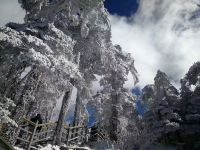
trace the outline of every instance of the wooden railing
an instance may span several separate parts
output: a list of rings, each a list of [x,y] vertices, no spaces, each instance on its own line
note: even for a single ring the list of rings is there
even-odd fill
[[[35,123],[26,118],[23,117],[22,120],[22,125],[19,125],[18,129],[14,132],[17,132],[14,139],[16,139],[14,143],[14,145],[18,144],[19,143],[23,143],[23,147],[27,147],[27,150],[29,150],[34,147],[32,146],[37,144],[40,142],[45,142],[50,141],[48,142],[53,142],[54,135],[57,123],[50,123],[38,124],[38,122]],[[63,144],[67,145],[80,143],[87,142],[88,137],[87,133],[87,126],[83,125],[78,125],[74,126],[68,125],[64,125],[62,129],[62,135],[61,140]],[[40,130],[37,128],[41,128],[41,130]]]
[[[53,140],[54,130],[55,132],[56,123],[50,123],[38,124],[38,122],[35,123],[26,118],[23,117],[22,119],[25,124],[19,126],[16,132],[18,132],[18,134],[16,134],[14,145],[20,142],[21,144],[21,142],[26,143],[23,145],[26,145],[28,150],[30,150],[31,146],[39,142],[49,141]],[[41,130],[40,131],[37,129],[41,128]]]
[[[90,136],[90,140],[99,141],[104,140],[108,140],[109,138],[109,137],[105,131],[101,129],[98,129],[98,128],[94,130],[93,131],[91,127],[90,131],[91,130],[89,134]]]
[[[38,122],[35,123],[24,117],[23,117],[21,122],[19,126],[15,132],[18,134],[14,134],[14,138],[15,140],[14,145],[21,144],[22,144],[23,148],[25,148],[29,150],[39,143],[43,142],[44,144],[49,143],[53,144],[57,123],[55,123],[49,122],[51,123],[38,124]],[[87,140],[96,141],[108,140],[109,138],[105,131],[97,128],[94,128],[88,129],[86,125],[79,125],[77,124],[73,126],[71,125],[65,125],[62,127],[61,142],[61,143],[67,145],[65,146],[76,145],[83,143],[87,143],[89,141]]]
[[[70,126],[64,126],[63,130],[62,141],[64,143],[67,145],[68,145],[76,143],[80,143],[87,142],[87,126],[83,125],[78,125],[74,126],[68,125]]]

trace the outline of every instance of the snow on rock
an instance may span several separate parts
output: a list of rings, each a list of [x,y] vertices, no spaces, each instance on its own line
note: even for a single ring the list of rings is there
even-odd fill
[[[27,66],[21,74],[19,78],[22,79],[31,71],[32,67],[30,66],[28,66],[28,68]]]
[[[200,120],[200,107],[199,98],[200,94],[198,86],[199,81],[200,67],[200,62],[196,62],[190,69],[183,79],[181,79],[181,87],[180,92],[170,83],[169,79],[166,74],[160,71],[159,70],[155,78],[155,83],[152,88],[144,87],[142,95],[142,100],[147,108],[148,106],[148,111],[144,115],[143,119],[138,122],[138,129],[141,125],[141,133],[139,137],[138,143],[142,150],[146,148],[157,143],[164,145],[171,143],[176,144],[179,148],[179,142],[183,143],[183,145],[192,144],[190,149],[192,149],[192,145],[199,147],[198,142],[199,135],[200,131],[200,127],[196,125]],[[188,141],[191,137],[193,141]]]
[[[190,89],[193,93],[196,88],[196,85],[192,85],[191,84]]]

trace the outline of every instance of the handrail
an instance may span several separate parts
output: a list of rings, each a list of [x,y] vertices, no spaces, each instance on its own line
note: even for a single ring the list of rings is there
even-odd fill
[[[20,131],[21,130],[30,134],[31,134],[33,133],[25,129],[20,127]]]
[[[91,136],[95,136],[95,135],[102,139],[103,140],[109,139],[107,138],[109,137],[106,133],[100,132],[103,130],[99,129],[94,129],[96,130],[91,130],[93,131],[89,132],[94,134]]]
[[[87,126],[76,126],[72,127],[68,126],[64,126],[64,129],[72,129],[85,128]]]
[[[48,122],[50,123],[38,124],[37,127],[46,126],[52,125],[56,125],[58,123],[52,122]]]
[[[35,136],[37,136],[47,133],[54,132],[54,130],[47,130],[47,131],[36,133]]]
[[[87,127],[83,125],[73,126],[73,127],[66,125],[64,125],[65,130],[66,129],[70,129],[68,128],[73,129],[82,128]],[[56,122],[47,122],[49,123],[38,124],[37,127],[44,126],[54,125],[58,123]],[[37,124],[33,122],[29,119],[24,117],[22,117],[22,119],[28,122],[33,125],[35,125]]]
[[[103,140],[107,139],[105,138],[98,133],[93,134],[96,135],[102,139]]]
[[[24,139],[18,135],[15,138],[21,141],[29,143],[28,144],[28,148],[29,150],[33,143],[34,144],[41,141],[53,140],[54,132],[54,125],[58,124],[56,123],[58,122],[51,122],[40,124],[38,124],[38,121],[35,123],[31,121],[31,120],[24,117],[22,117],[22,122],[20,122],[24,124],[20,125],[19,126],[19,130],[29,133],[31,137],[31,139]],[[77,125],[73,126],[67,125],[63,125],[62,135],[61,139],[67,143],[64,144],[68,145],[70,141],[71,142],[78,142],[87,140],[87,134],[88,136],[87,130],[87,126],[82,124],[83,125]],[[28,131],[29,129],[28,127],[27,131],[25,128],[22,127],[30,126],[30,124],[35,127],[34,128],[33,132],[32,130]],[[37,131],[38,127],[40,127],[43,129],[38,132]],[[24,125],[25,124],[27,125]]]
[[[57,123],[55,122],[51,122],[47,123],[39,124],[37,125],[38,127],[42,126],[55,125]],[[22,119],[35,126],[37,124],[31,121],[31,120],[24,117],[22,117]]]
[[[105,138],[105,139],[109,136],[107,134],[103,135],[105,134],[99,131],[98,133],[102,135],[101,136]]]
[[[41,142],[42,141],[51,139],[51,137],[45,137],[45,138],[33,140],[32,144],[33,143]]]
[[[24,117],[22,117],[22,119],[35,126],[37,124],[28,119]]]
[[[19,137],[15,138],[18,139],[24,142],[25,142],[29,143],[30,141],[24,139]]]

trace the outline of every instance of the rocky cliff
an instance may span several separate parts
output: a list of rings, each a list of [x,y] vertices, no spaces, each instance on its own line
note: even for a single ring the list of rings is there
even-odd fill
[[[167,145],[173,146],[177,148],[190,149],[197,149],[200,147],[199,142],[200,136],[200,120],[199,116],[200,112],[199,103],[199,88],[200,62],[196,62],[190,69],[183,79],[181,79],[181,87],[180,91],[175,88],[170,82],[166,74],[160,71],[158,71],[156,76],[154,85],[150,85],[144,88],[142,95],[142,100],[147,108],[148,106],[148,111],[146,112],[142,121],[141,137],[140,142],[145,144],[141,145],[142,149],[147,149],[145,148],[150,147],[154,144],[158,144]]]

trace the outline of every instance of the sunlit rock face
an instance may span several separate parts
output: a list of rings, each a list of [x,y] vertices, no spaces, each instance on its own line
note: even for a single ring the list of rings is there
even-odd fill
[[[24,0],[19,2],[26,11],[25,24],[8,23],[5,27],[0,28],[0,86],[1,84],[0,93],[12,99],[13,99],[17,106],[13,112],[13,116],[17,121],[21,115],[26,115],[31,116],[41,112],[43,118],[47,121],[52,117],[52,113],[59,99],[64,95],[63,93],[70,89],[72,85],[76,87],[80,93],[80,100],[78,110],[79,121],[82,122],[87,118],[85,111],[85,106],[90,98],[94,105],[103,111],[97,111],[97,116],[108,116],[106,120],[99,117],[99,121],[104,125],[108,126],[108,132],[112,137],[115,136],[114,140],[118,140],[121,134],[125,137],[128,133],[128,128],[132,128],[134,113],[134,99],[128,91],[124,88],[124,84],[130,71],[133,75],[133,79],[137,82],[137,72],[134,66],[134,60],[129,54],[122,51],[120,46],[114,46],[111,42],[110,38],[111,36],[110,27],[108,19],[108,14],[104,8],[103,1],[99,0],[66,0]],[[100,105],[91,95],[91,83],[96,80],[95,75],[101,76],[100,84],[102,88],[101,94],[108,96],[106,100],[103,96],[99,98],[101,101]],[[107,114],[109,107],[111,111]],[[136,132],[130,129],[131,133]],[[124,143],[128,140],[124,138]],[[104,104],[110,104],[105,106]]]
[[[200,121],[199,114],[200,109],[199,106],[199,77],[200,71],[198,62],[193,65],[183,79],[181,79],[181,87],[180,92],[171,84],[166,74],[160,71],[157,72],[155,79],[155,84],[147,86],[143,89],[142,100],[147,108],[148,108],[141,122],[142,122],[141,138],[139,143],[145,143],[141,147],[141,149],[152,148],[152,146],[159,143],[167,146],[171,146],[183,148],[189,147],[191,149],[199,148],[200,146],[198,142],[200,129],[199,126]],[[178,144],[182,141],[182,145]],[[162,147],[167,148],[168,147]]]

